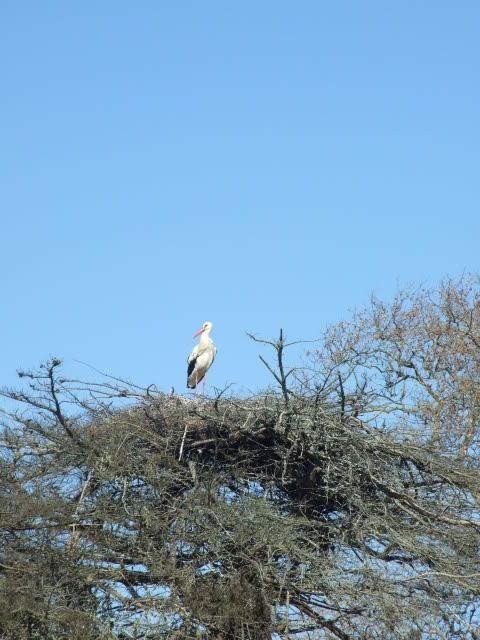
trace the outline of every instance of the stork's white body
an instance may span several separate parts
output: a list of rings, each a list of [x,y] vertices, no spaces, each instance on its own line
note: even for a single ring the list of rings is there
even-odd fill
[[[201,329],[196,335],[201,334],[199,342],[194,348],[188,358],[187,387],[193,389],[197,386],[199,382],[203,380],[203,391],[205,391],[206,374],[213,362],[216,356],[217,350],[212,340],[209,335],[213,327],[212,323],[206,322]]]

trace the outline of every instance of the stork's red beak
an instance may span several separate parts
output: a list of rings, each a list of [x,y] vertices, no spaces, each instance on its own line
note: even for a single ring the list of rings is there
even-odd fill
[[[194,335],[192,339],[198,336],[205,331],[205,328],[203,327],[195,334]]]

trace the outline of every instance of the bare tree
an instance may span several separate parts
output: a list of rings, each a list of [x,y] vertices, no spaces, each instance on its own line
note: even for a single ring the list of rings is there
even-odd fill
[[[443,282],[438,290],[425,289],[401,291],[389,305],[373,297],[370,307],[354,314],[351,320],[327,328],[317,349],[310,351],[308,364],[299,374],[297,380],[311,395],[318,393],[323,403],[342,405],[347,414],[357,416],[371,423],[388,423],[407,432],[418,429],[429,434],[434,441],[441,440],[450,452],[478,454],[480,405],[480,290],[478,276],[469,275],[454,281],[450,279]]]
[[[423,409],[420,394],[412,406],[425,412],[426,421],[406,410],[399,390],[386,385],[390,375],[373,367],[374,348],[360,350],[367,342],[368,315],[363,314],[341,334],[332,328],[321,351],[317,350],[303,372],[284,366],[284,337],[271,341],[277,365],[269,364],[280,389],[246,399],[219,397],[204,401],[160,394],[110,377],[93,384],[63,377],[59,360],[53,360],[38,371],[22,372],[23,390],[6,390],[0,449],[0,636],[8,640],[83,638],[119,639],[202,638],[206,640],[269,639],[273,636],[350,640],[479,639],[480,545],[479,472],[475,429],[456,438],[461,423],[450,426],[444,412],[435,435],[434,409]],[[460,384],[474,354],[466,349],[457,357],[459,329],[436,342],[443,376]],[[403,320],[403,355],[418,368],[421,338],[414,352],[408,351],[407,320],[398,309],[394,321]],[[423,292],[423,308],[416,311],[418,326],[440,310]],[[378,327],[368,335],[384,330],[393,309],[374,303]],[[395,329],[386,338],[385,363],[395,362]],[[411,391],[423,386],[412,368],[402,365],[402,375],[413,372]],[[380,405],[382,376],[385,384],[384,414]],[[474,340],[479,339],[474,318],[470,328]],[[434,383],[418,369],[426,385]]]

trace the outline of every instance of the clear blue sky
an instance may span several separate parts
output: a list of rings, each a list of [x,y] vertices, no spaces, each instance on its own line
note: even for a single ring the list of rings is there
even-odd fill
[[[480,2],[272,1],[219,2],[31,1],[3,0],[0,7],[1,119],[0,158],[2,312],[0,316],[0,383],[13,384],[17,367],[35,366],[52,354],[64,358],[68,372],[89,377],[75,359],[141,383],[184,390],[186,357],[194,343],[190,338],[205,320],[212,320],[219,353],[210,375],[210,384],[238,383],[238,388],[258,389],[269,381],[244,330],[272,337],[282,325],[293,338],[313,338],[330,322],[346,317],[350,308],[366,304],[372,291],[388,299],[402,283],[436,283],[441,277],[478,269],[480,172]]]

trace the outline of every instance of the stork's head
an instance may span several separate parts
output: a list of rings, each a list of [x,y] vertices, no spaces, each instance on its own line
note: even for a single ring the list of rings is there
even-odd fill
[[[212,331],[213,327],[213,324],[210,322],[208,321],[204,323],[202,327],[193,337],[194,338],[201,334],[205,332],[208,334]]]

